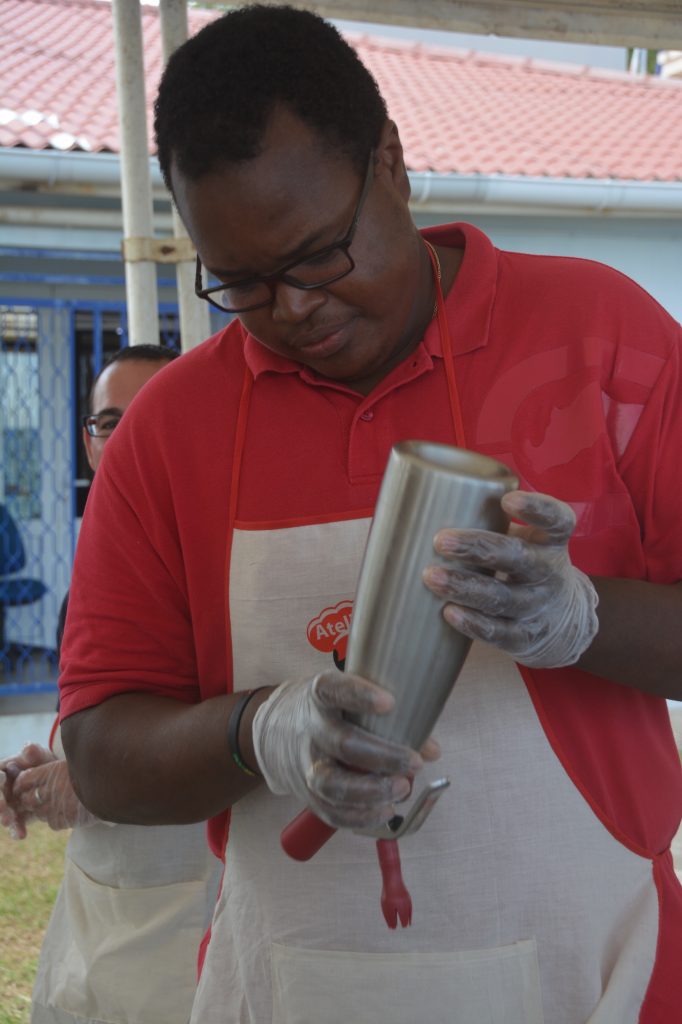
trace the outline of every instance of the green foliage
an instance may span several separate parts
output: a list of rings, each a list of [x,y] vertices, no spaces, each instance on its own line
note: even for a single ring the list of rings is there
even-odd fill
[[[0,1024],[29,1024],[31,992],[41,943],[62,876],[65,843],[68,837],[68,832],[55,833],[43,824],[32,824],[29,829],[28,839],[19,842],[11,840],[6,830],[0,828]]]
[[[659,51],[650,49],[646,51],[646,72],[649,76],[655,74],[658,55]],[[633,51],[633,47],[627,48],[627,58],[625,71],[629,69]]]

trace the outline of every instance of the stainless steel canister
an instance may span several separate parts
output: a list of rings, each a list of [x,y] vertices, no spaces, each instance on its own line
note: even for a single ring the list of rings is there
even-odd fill
[[[519,485],[507,466],[479,454],[445,445],[420,441],[405,441],[392,448],[385,472],[360,573],[351,624],[345,669],[369,679],[391,691],[396,697],[395,709],[387,715],[348,716],[372,733],[419,749],[432,731],[468,654],[472,642],[446,623],[442,614],[443,600],[430,592],[421,576],[426,566],[444,563],[433,548],[435,534],[443,527],[476,528],[506,533],[508,521],[499,504],[503,494]]]

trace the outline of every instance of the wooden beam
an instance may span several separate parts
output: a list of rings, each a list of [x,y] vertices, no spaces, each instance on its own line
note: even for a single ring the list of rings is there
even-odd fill
[[[301,0],[264,0],[274,6],[289,2],[292,6],[316,10],[326,18],[384,23],[458,32],[540,39],[653,49],[682,49],[682,0],[655,0],[651,3],[640,0],[551,0],[479,0],[475,3],[456,0]]]

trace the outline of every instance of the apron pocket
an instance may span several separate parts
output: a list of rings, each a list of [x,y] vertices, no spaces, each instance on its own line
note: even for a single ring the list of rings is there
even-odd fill
[[[417,1020],[435,1024],[544,1024],[535,939],[530,939],[499,948],[446,953],[405,953],[387,954],[298,949],[278,944],[272,944],[273,1024],[379,1024],[414,1024]]]
[[[205,923],[205,884],[204,880],[149,887],[121,889],[95,883],[67,856],[63,882],[43,944],[34,991],[34,1002],[43,1007],[53,1006],[85,1020],[120,1022],[124,1024],[185,1024],[189,1017],[196,984],[197,954]]]

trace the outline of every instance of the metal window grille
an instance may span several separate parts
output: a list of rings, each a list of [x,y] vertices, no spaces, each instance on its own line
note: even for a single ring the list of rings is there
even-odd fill
[[[68,587],[78,530],[91,479],[81,440],[80,417],[85,414],[92,381],[110,354],[128,343],[125,303],[0,298],[0,695],[56,690],[57,675],[56,634],[59,611]],[[179,348],[178,312],[174,304],[160,306],[160,342]]]

